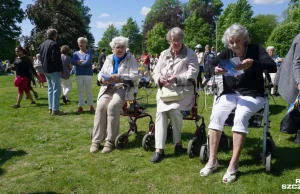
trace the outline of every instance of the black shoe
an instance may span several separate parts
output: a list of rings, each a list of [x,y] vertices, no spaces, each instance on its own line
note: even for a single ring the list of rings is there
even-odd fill
[[[65,105],[66,103],[67,105],[67,100],[65,96],[63,94],[62,99]]]
[[[17,105],[12,105],[13,108],[20,108],[20,105],[19,105],[15,104]]]
[[[34,101],[32,101],[28,104],[32,104],[30,105],[35,104],[37,103]]]
[[[186,154],[187,152],[187,150],[186,149],[181,146],[183,145],[175,145],[174,152],[175,156],[176,155]]]
[[[37,92],[33,92],[34,95],[37,100],[38,97],[38,93]]]
[[[294,143],[299,144],[300,142],[300,130],[298,130],[296,134],[296,139],[295,137]]]
[[[67,102],[71,102],[68,98],[67,101]]]
[[[152,163],[159,163],[160,161],[164,159],[164,152],[160,153],[161,152],[154,152],[154,153],[151,160]]]

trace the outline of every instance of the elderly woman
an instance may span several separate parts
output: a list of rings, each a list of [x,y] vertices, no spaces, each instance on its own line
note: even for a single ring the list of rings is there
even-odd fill
[[[38,54],[37,53],[36,58],[34,61],[34,67],[38,75],[39,79],[39,83],[40,87],[44,87],[44,82],[46,82],[46,78],[44,72],[42,64],[40,60],[40,54]]]
[[[70,48],[66,45],[63,45],[61,48],[61,58],[63,66],[63,71],[61,75],[60,74],[61,80],[61,84],[63,92],[62,101],[66,104],[71,101],[69,99],[69,94],[72,88],[72,80],[71,73],[72,67],[70,55],[69,57],[68,54],[70,52]]]
[[[279,66],[279,64],[283,62],[283,59],[279,57],[275,54],[275,50],[274,46],[268,46],[266,50],[269,55],[275,62],[278,68]],[[271,83],[274,84],[275,82],[276,73],[269,73],[269,75],[266,75],[271,77],[269,78]],[[271,88],[271,95],[276,95],[276,86],[274,85],[275,86]]]
[[[170,45],[169,49],[162,52],[160,56],[157,64],[153,72],[153,77],[154,81],[159,87],[156,98],[157,104],[157,109],[155,125],[155,145],[156,149],[152,158],[152,163],[159,163],[164,157],[165,142],[167,134],[168,118],[169,116],[173,129],[173,141],[175,145],[175,154],[179,154],[183,152],[181,137],[182,121],[183,117],[181,113],[182,110],[190,110],[193,105],[193,85],[187,80],[196,80],[198,75],[199,67],[197,57],[194,51],[188,48],[183,43],[184,33],[180,28],[176,27],[168,31],[167,36],[166,37]],[[163,100],[162,92],[164,87],[175,89],[183,93],[184,98],[180,100],[170,101]]]
[[[125,100],[134,100],[134,87],[130,87],[130,82],[135,83],[138,77],[138,64],[135,58],[131,55],[127,55],[126,50],[128,46],[128,38],[122,37],[115,37],[110,44],[114,54],[107,56],[102,69],[101,70],[98,75],[98,80],[103,84],[99,92],[94,122],[94,127],[92,133],[92,144],[90,148],[90,152],[94,153],[98,151],[101,143],[106,139],[102,153],[106,153],[111,152],[114,148],[114,142],[119,133],[120,121],[120,112]]]
[[[79,101],[77,113],[82,113],[83,111],[83,107],[85,103],[84,96],[84,91],[85,89],[87,100],[87,104],[88,104],[90,108],[90,112],[94,114],[95,110],[93,106],[92,89],[92,77],[93,73],[92,66],[92,54],[87,48],[87,39],[83,37],[81,37],[77,40],[80,50],[75,52],[72,59],[72,65],[76,67],[75,70],[76,79],[78,94]]]
[[[236,180],[238,169],[238,162],[241,151],[248,132],[248,121],[252,115],[253,115],[264,106],[264,88],[263,71],[274,72],[277,70],[275,62],[270,57],[262,46],[248,43],[248,32],[246,28],[239,24],[232,24],[225,32],[222,38],[222,41],[227,48],[220,52],[220,54],[208,64],[215,66],[215,70],[216,74],[223,74],[227,71],[218,66],[219,60],[240,57],[241,64],[236,66],[235,70],[243,70],[243,74],[236,76],[223,76],[223,83],[224,91],[218,99],[213,109],[208,128],[209,128],[209,149],[210,153],[208,162],[205,167],[201,169],[200,176],[207,176],[218,168],[217,152],[224,123],[230,113],[234,108],[236,113],[234,119],[234,124],[232,128],[233,134],[233,154],[229,165],[223,179],[223,183],[230,183]]]

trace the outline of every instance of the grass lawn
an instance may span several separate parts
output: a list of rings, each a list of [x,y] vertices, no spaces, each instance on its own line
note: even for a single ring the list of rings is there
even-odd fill
[[[272,161],[272,173],[266,175],[265,167],[255,160],[258,138],[262,139],[263,128],[251,128],[240,158],[240,176],[237,182],[230,185],[222,184],[222,178],[225,172],[232,153],[220,152],[218,156],[221,167],[213,174],[205,178],[199,176],[199,171],[204,165],[200,163],[198,157],[191,159],[186,155],[175,157],[173,153],[173,144],[168,141],[166,151],[166,159],[158,164],[152,164],[150,160],[153,152],[145,152],[141,146],[143,136],[148,130],[148,118],[139,119],[137,126],[139,132],[135,135],[130,136],[128,147],[124,150],[116,150],[109,154],[98,153],[94,154],[89,153],[90,143],[90,132],[93,126],[94,115],[87,113],[76,116],[77,104],[77,92],[75,78],[73,76],[73,88],[70,98],[72,102],[67,105],[61,105],[61,109],[69,114],[65,116],[52,116],[48,115],[47,88],[35,88],[39,95],[36,105],[29,105],[29,100],[23,100],[19,109],[14,109],[10,106],[16,102],[17,90],[13,85],[14,76],[0,76],[0,107],[1,111],[0,124],[1,133],[0,138],[0,193],[206,193],[296,193],[300,190],[282,190],[282,184],[294,184],[296,179],[300,179],[300,147],[292,142],[294,136],[279,133],[279,125],[286,111],[286,104],[279,96],[275,99],[276,105],[271,98],[270,107],[271,133],[277,147],[277,158]],[[182,138],[185,148],[195,131],[195,125],[193,121],[184,121]],[[147,112],[155,117],[156,106],[155,101],[156,91],[150,92],[148,88],[150,94],[147,108]],[[127,117],[121,117],[121,133],[128,130]],[[100,89],[96,85],[96,76],[94,76],[93,87],[94,101]],[[202,110],[204,103],[204,95],[202,91],[199,100],[199,109]],[[210,110],[203,112],[207,126],[209,122]],[[225,133],[231,137],[232,135],[230,127],[225,127]],[[212,105],[212,98],[209,96],[208,107]],[[146,95],[141,90],[138,95]],[[85,110],[89,110],[86,105]]]

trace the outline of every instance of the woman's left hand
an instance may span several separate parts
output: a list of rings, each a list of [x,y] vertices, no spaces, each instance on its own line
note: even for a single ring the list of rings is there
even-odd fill
[[[176,81],[176,76],[174,75],[171,76],[167,78],[167,83],[165,84],[166,86],[174,84]]]
[[[241,64],[236,66],[234,69],[237,70],[246,70],[252,66],[253,62],[253,60],[248,58],[248,59],[243,60]]]

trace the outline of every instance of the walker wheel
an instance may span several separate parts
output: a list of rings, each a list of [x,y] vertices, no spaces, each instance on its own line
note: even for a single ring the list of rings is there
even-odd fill
[[[265,168],[266,166],[266,171],[267,173],[271,171],[271,159],[272,159],[271,155],[273,155],[269,152],[267,152],[265,158],[266,156],[266,163]]]
[[[126,134],[119,134],[116,139],[115,142],[115,147],[118,149],[123,149],[127,146],[128,142],[128,135]]]
[[[231,142],[228,136],[224,133],[222,133],[220,141],[220,146],[219,146],[220,148],[226,150],[224,151],[229,151],[231,148]]]
[[[199,147],[198,145],[197,147],[198,138],[193,138],[195,139],[190,140],[188,144],[187,153],[187,154],[189,157],[190,158],[194,158],[199,152]],[[198,149],[196,148],[198,147]]]
[[[200,162],[204,164],[208,161],[209,157],[209,153],[207,144],[203,144],[201,147],[200,152]]]
[[[130,125],[132,131],[135,133],[137,132],[137,127],[136,123],[131,123],[131,127]]]
[[[146,134],[143,138],[142,142],[142,146],[145,151],[149,151],[151,149],[155,147],[155,139],[154,135]]]

